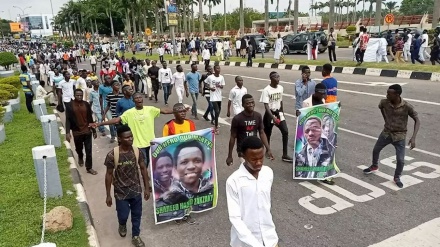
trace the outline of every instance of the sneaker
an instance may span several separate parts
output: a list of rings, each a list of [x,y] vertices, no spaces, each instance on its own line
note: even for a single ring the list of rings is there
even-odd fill
[[[292,157],[291,157],[287,155],[283,156],[282,155],[282,160],[285,162],[293,162],[293,161]]]
[[[331,179],[324,179],[326,180],[321,180],[321,182],[322,182],[329,185],[333,185],[336,183]]]
[[[394,181],[399,188],[403,188],[403,184],[400,179],[401,178],[394,178]]]
[[[127,232],[127,228],[126,225],[119,225],[118,232],[121,237],[126,237]]]
[[[145,245],[141,238],[138,236],[136,236],[132,238],[132,244],[136,247],[145,247]]]
[[[376,165],[371,165],[370,167],[363,170],[364,174],[370,174],[379,170],[378,166]]]

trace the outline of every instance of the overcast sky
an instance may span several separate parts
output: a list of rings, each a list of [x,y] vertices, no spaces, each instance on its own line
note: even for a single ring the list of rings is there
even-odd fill
[[[51,0],[0,0],[0,18],[4,19],[8,19],[12,18],[14,21],[18,14],[22,14],[22,11],[17,8],[12,7],[17,6],[23,9],[30,6],[32,7],[25,10],[25,14],[51,14]],[[245,0],[244,3],[245,7],[251,7],[256,9],[262,12],[264,11],[264,0]],[[226,0],[226,7],[227,11],[231,11],[234,9],[239,7],[239,0]],[[68,2],[68,0],[52,0],[54,13],[56,14],[64,3]],[[309,7],[312,0],[300,0],[300,4],[299,8],[300,12],[307,12]],[[280,12],[285,11],[288,6],[288,0],[280,0]],[[218,12],[223,13],[224,9],[223,1],[220,6],[213,7],[213,14]],[[269,6],[269,11],[276,11],[276,0],[274,0],[274,4]],[[208,14],[208,7],[204,6],[204,12]],[[195,6],[195,11],[198,12],[198,6]],[[401,0],[394,0],[400,4]],[[322,2],[325,2],[325,0],[318,0]],[[316,2],[317,0],[313,0]]]

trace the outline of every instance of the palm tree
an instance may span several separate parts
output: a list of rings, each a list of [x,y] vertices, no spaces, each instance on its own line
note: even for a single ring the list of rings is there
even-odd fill
[[[116,10],[120,9],[120,6],[118,1],[114,0],[107,0],[104,5],[105,7],[105,13],[108,18],[109,18],[111,30],[111,36],[114,37],[114,28],[112,12]],[[95,9],[97,8],[92,8]],[[93,2],[92,0],[91,2]]]
[[[322,5],[319,5],[323,3],[321,3],[315,2],[314,4],[310,6],[310,8],[312,12],[312,16],[315,16],[316,15],[316,11],[321,8],[320,6]]]
[[[391,13],[396,9],[400,7],[397,5],[398,3],[394,1],[390,1],[392,2],[385,2],[384,4],[386,8],[388,11],[388,13]]]
[[[204,18],[203,11],[203,0],[198,0],[199,14],[199,29],[201,34],[201,38],[204,39],[205,35],[204,34],[204,20],[203,16]],[[242,0],[241,1],[242,3]]]
[[[243,32],[244,32],[244,5],[243,1],[245,0],[240,0],[240,5],[239,9],[240,17],[240,31]]]
[[[204,5],[208,5],[209,9],[209,19],[210,31],[212,31],[212,7],[215,6],[219,5],[221,2],[221,0],[204,0]]]

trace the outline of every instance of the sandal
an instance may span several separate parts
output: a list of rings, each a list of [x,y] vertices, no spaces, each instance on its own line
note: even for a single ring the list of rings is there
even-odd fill
[[[96,171],[92,169],[89,169],[88,168],[87,173],[89,173],[93,175],[97,175],[99,173],[97,172]]]
[[[215,135],[219,135],[219,133],[220,133],[218,129],[215,130]]]

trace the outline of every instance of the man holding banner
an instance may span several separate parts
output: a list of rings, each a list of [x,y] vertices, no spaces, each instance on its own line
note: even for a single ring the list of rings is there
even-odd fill
[[[324,84],[320,83],[315,86],[315,93],[303,102],[303,106],[298,117],[295,146],[294,179],[317,179],[328,184],[333,185],[334,181],[330,179],[340,171],[336,165],[335,158],[337,123],[339,119],[340,105],[338,102],[329,104],[325,104],[326,88]]]
[[[210,128],[203,130],[160,138],[157,138],[152,141],[151,151],[153,180],[158,181],[160,180],[162,185],[165,180],[169,187],[163,186],[160,188],[155,185],[153,193],[155,204],[155,220],[156,224],[164,223],[169,221],[185,219],[192,212],[201,212],[212,209],[216,206],[217,200],[217,186],[213,136],[213,130]],[[173,164],[171,169],[168,164],[167,172],[160,173],[158,169],[164,163]],[[186,221],[193,224],[193,221]],[[169,152],[169,156],[164,154]],[[160,189],[160,193],[155,193]]]

